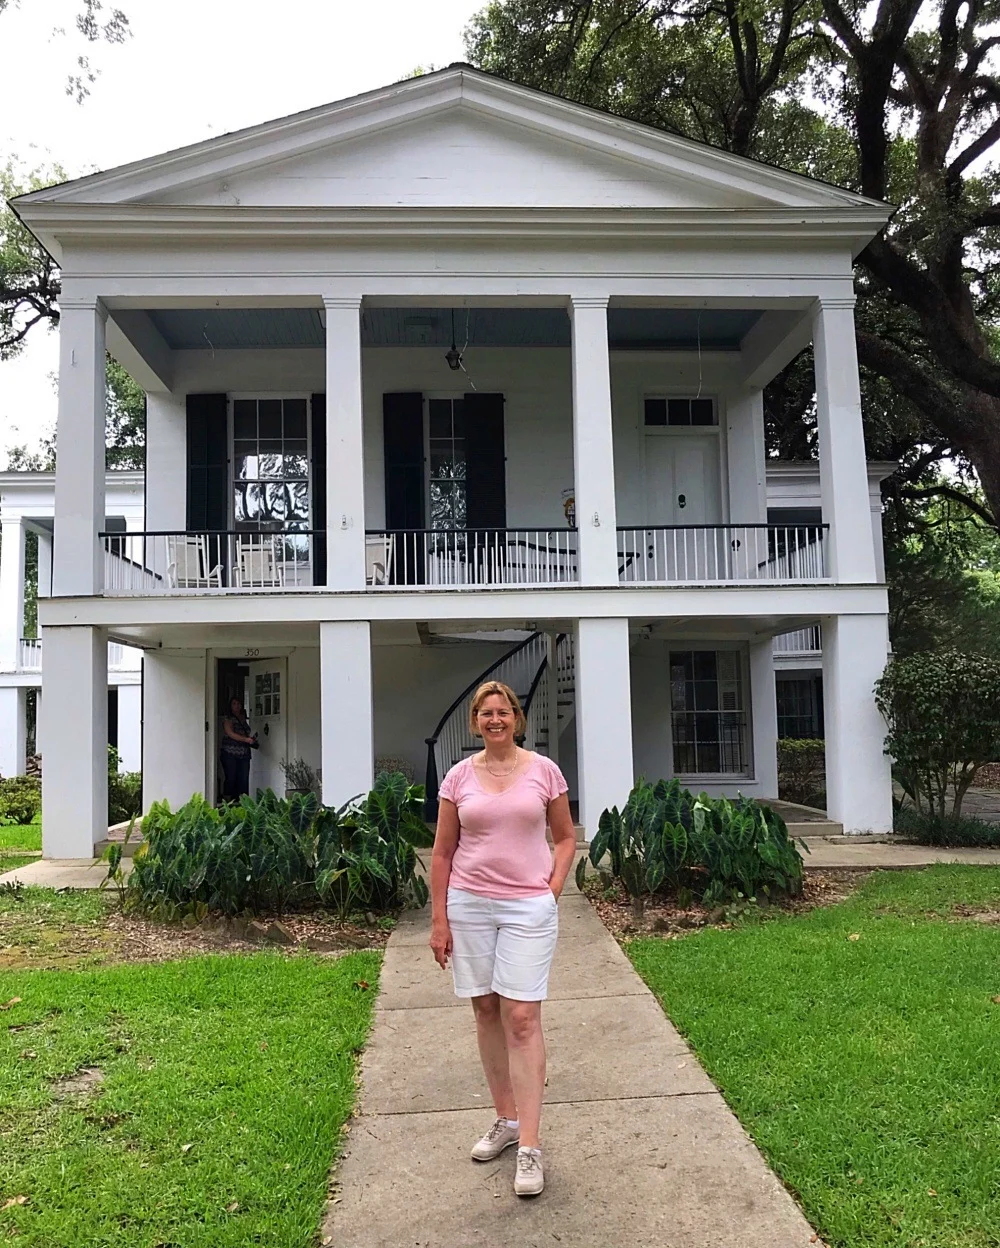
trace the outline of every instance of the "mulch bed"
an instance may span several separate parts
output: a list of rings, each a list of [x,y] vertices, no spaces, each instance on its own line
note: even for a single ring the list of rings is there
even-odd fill
[[[595,875],[586,881],[584,891],[604,924],[617,940],[627,940],[653,935],[668,938],[677,938],[707,927],[731,928],[737,911],[733,906],[704,907],[696,903],[684,908],[675,899],[656,897],[647,901],[643,920],[637,921],[633,915],[631,904],[623,885],[616,882],[606,889]],[[779,913],[800,914],[821,906],[832,905],[847,898],[870,872],[866,870],[851,869],[841,871],[809,872],[805,875],[803,892],[799,897],[785,899],[767,907]]]

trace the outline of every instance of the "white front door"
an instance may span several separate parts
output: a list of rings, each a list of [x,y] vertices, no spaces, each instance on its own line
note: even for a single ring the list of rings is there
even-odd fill
[[[649,531],[646,545],[652,544],[654,555],[646,554],[670,580],[707,580],[726,579],[723,533],[710,530],[687,531],[676,526],[699,526],[718,525],[722,520],[717,436],[676,434],[672,433],[647,433],[645,440],[645,475],[647,523],[657,529],[661,526],[674,526],[664,531]]]
[[[254,752],[251,764],[250,789],[251,795],[260,789],[271,788],[280,796],[284,796],[285,784],[281,763],[286,759],[287,661],[284,657],[254,661],[249,664],[249,696],[247,709],[252,732],[258,733],[260,748]]]

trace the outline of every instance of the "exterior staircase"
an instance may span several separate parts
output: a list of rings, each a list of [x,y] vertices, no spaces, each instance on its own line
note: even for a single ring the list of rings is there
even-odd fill
[[[569,634],[553,635],[534,631],[515,645],[471,682],[449,707],[426,742],[428,749],[425,783],[426,790],[425,815],[431,821],[437,819],[439,782],[455,763],[482,748],[482,741],[470,731],[469,713],[472,698],[479,685],[492,679],[507,684],[517,693],[526,717],[526,728],[521,744],[528,749],[557,758],[559,737],[575,716],[575,671],[574,638]]]

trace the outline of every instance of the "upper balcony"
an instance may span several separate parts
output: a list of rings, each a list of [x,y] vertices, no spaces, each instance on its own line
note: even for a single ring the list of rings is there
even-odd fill
[[[249,593],[312,590],[325,587],[323,569],[326,534],[305,529],[264,532],[246,530],[218,532],[103,533],[105,595],[140,596],[200,593]],[[538,588],[579,584],[578,532],[573,527],[550,529],[460,529],[369,531],[365,534],[365,585],[373,590],[408,589]],[[617,529],[618,583],[647,586],[827,583],[826,555],[827,525],[731,525],[659,526]]]
[[[141,322],[170,358],[170,388],[148,393],[145,516],[142,526],[95,523],[88,536],[86,516],[100,517],[104,498],[72,460],[59,465],[60,508],[74,520],[55,543],[53,593],[137,596],[500,588],[812,585],[876,583],[860,416],[837,398],[830,348],[851,333],[850,309],[802,304],[693,307],[567,295],[561,307],[528,302],[481,306],[423,304],[413,296],[366,302],[361,298],[325,298],[322,313],[312,308],[152,307]],[[797,496],[769,507],[762,402],[762,381],[811,329],[825,349],[818,405],[823,451],[811,504]],[[61,328],[76,340],[101,313],[76,308]],[[74,401],[62,404],[84,427],[89,398],[71,372]],[[121,320],[134,328],[138,312],[125,308]]]

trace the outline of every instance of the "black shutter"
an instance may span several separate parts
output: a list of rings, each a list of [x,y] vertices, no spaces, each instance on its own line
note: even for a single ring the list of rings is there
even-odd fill
[[[464,395],[464,411],[467,513],[466,525],[469,530],[506,527],[506,469],[504,439],[504,398],[502,394],[486,393],[472,393]]]
[[[228,526],[228,445],[227,396],[223,394],[189,394],[186,401],[187,427],[187,488],[186,521],[188,532],[225,531]]]
[[[311,397],[312,480],[313,574],[313,585],[326,586],[327,521],[326,458],[326,395],[318,393]]]
[[[383,394],[383,412],[386,518],[387,530],[424,529],[424,472],[423,397],[421,393],[404,392]]]
[[[423,539],[420,533],[400,533],[399,530],[423,530],[425,525],[423,398],[420,392],[398,392],[383,394],[383,429],[384,441],[386,530],[397,533],[393,542],[391,577],[392,583],[419,584],[423,578]]]

